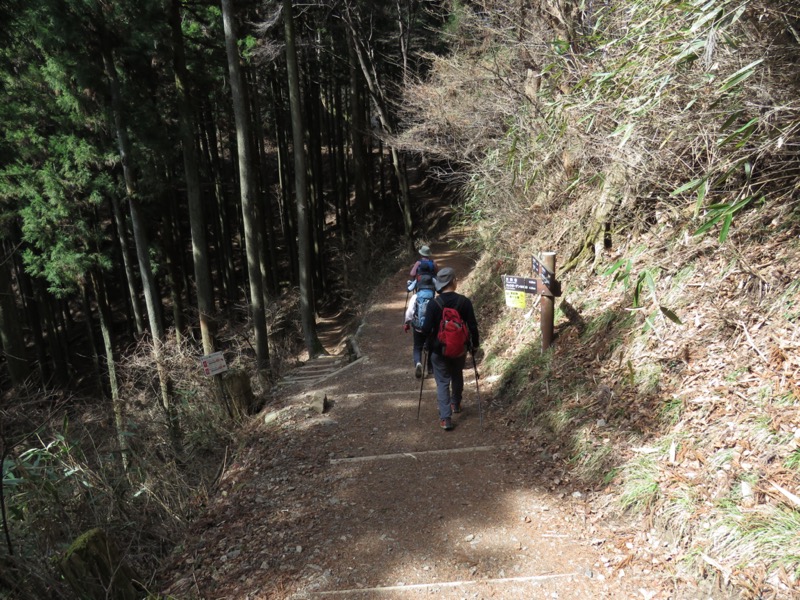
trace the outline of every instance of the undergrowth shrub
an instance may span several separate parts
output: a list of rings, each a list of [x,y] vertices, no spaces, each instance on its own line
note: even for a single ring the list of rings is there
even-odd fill
[[[225,454],[234,451],[233,425],[214,396],[210,378],[203,381],[194,345],[173,341],[165,346],[164,356],[170,372],[179,408],[178,413],[184,435],[183,453],[176,454],[166,426],[166,416],[159,406],[157,384],[152,375],[152,350],[143,343],[117,365],[125,404],[123,437],[127,440],[128,471],[123,468],[110,401],[89,397],[43,397],[39,392],[27,402],[16,405],[5,403],[2,415],[4,517],[8,535],[4,542],[10,581],[1,580],[0,591],[14,589],[14,597],[36,597],[36,589],[46,588],[48,597],[69,597],[55,567],[60,556],[78,536],[94,526],[103,528],[121,552],[125,561],[142,574],[151,573],[170,548],[179,531],[199,510]]]

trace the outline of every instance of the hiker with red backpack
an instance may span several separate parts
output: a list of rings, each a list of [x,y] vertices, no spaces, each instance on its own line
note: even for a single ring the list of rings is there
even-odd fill
[[[428,303],[428,307],[421,333],[426,339],[426,348],[430,356],[437,388],[437,401],[441,428],[448,431],[453,429],[452,414],[461,412],[461,404],[464,384],[463,375],[467,352],[475,352],[479,346],[479,333],[472,303],[466,296],[456,293],[457,283],[455,272],[452,268],[447,267],[440,270],[433,280],[438,296],[434,301]]]
[[[412,296],[406,309],[404,321],[404,331],[413,330],[413,344],[412,355],[415,367],[415,375],[418,380],[423,376],[422,353],[426,337],[422,332],[426,317],[428,304],[432,301],[435,295],[435,288],[432,275],[422,273],[416,287],[417,291]],[[428,372],[431,370],[430,360],[428,360]]]

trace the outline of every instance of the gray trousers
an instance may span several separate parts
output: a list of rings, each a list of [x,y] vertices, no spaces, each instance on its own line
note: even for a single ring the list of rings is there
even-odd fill
[[[431,357],[435,382],[437,387],[437,400],[440,419],[446,419],[452,415],[450,404],[461,404],[464,384],[463,371],[467,355],[457,358],[446,358],[435,352]]]

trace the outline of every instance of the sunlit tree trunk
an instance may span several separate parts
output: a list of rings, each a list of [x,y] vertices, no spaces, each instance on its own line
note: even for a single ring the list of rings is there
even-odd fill
[[[170,0],[169,17],[173,49],[173,63],[178,103],[178,118],[183,157],[191,233],[193,266],[197,296],[198,313],[204,354],[211,354],[214,350],[214,342],[211,323],[213,319],[214,306],[208,258],[208,249],[206,237],[206,224],[202,202],[196,141],[194,136],[195,120],[189,95],[188,78],[180,19],[180,0]]]
[[[249,129],[250,116],[243,88],[244,82],[240,68],[232,0],[221,0],[227,58],[230,75],[230,84],[235,118],[242,214],[250,290],[250,304],[258,369],[265,369],[269,368],[269,359],[265,312],[263,303],[262,280],[260,265],[259,239],[255,208],[257,189],[253,167]]]

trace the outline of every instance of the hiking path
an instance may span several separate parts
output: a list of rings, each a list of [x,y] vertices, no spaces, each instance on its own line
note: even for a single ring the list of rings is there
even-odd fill
[[[420,380],[415,378],[411,354],[411,334],[402,330],[407,268],[387,280],[368,305],[356,339],[361,358],[340,369],[323,368],[320,377],[289,377],[279,396],[252,423],[235,460],[225,467],[216,490],[165,574],[164,590],[179,598],[294,599],[316,598],[457,599],[467,598],[650,599],[674,598],[660,560],[632,562],[629,541],[664,549],[668,545],[647,532],[627,531],[587,500],[595,492],[571,487],[568,475],[537,459],[535,453],[518,442],[525,431],[512,431],[502,409],[492,406],[490,384],[478,379],[483,405],[482,427],[472,359],[466,361],[463,412],[453,416],[455,430],[447,432],[439,428],[433,376],[424,379],[420,406]],[[432,245],[439,268],[451,265],[462,280],[473,266],[470,258],[443,245]],[[310,407],[324,397],[328,400],[323,414]]]

